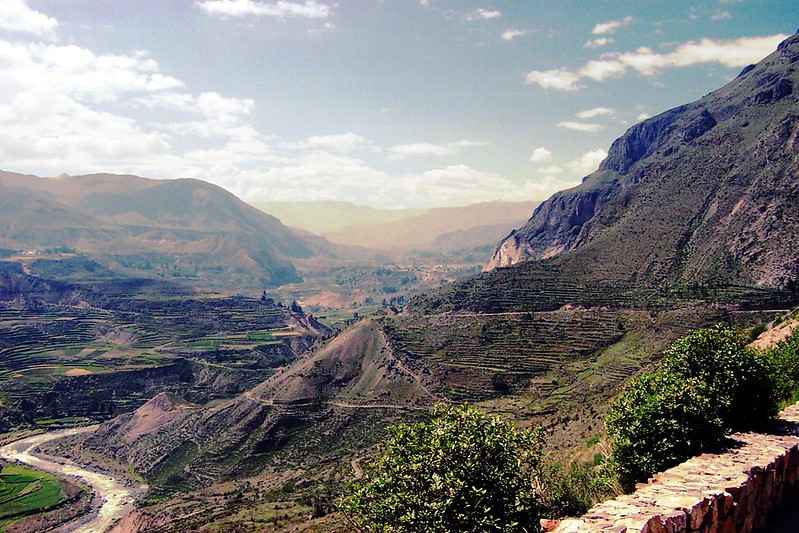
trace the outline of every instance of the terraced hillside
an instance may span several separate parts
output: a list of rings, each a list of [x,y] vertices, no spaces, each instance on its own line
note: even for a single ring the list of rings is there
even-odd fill
[[[789,307],[791,302],[799,300],[799,292],[794,287],[786,289],[728,284],[712,285],[663,285],[631,282],[603,276],[603,266],[599,263],[591,273],[581,272],[571,264],[553,260],[528,261],[510,268],[502,268],[457,282],[446,288],[416,297],[410,303],[410,307],[415,313],[430,314],[452,311],[466,311],[482,313],[553,311],[567,305],[589,308],[648,309],[670,308],[676,304],[709,303],[754,308]]]
[[[321,487],[338,485],[351,473],[351,463],[380,437],[387,423],[423,417],[437,397],[428,388],[429,381],[405,364],[405,358],[395,356],[380,325],[372,320],[364,320],[300,358],[259,385],[235,398],[205,407],[186,405],[169,395],[160,395],[136,410],[104,423],[96,433],[58,445],[57,453],[84,458],[90,453],[112,462],[121,471],[132,469],[144,476],[153,489],[149,502],[153,514],[169,513],[173,519],[184,511],[173,507],[181,500],[180,492],[204,487],[211,491],[219,483],[232,483],[246,476],[251,484],[263,483],[275,491],[287,483],[296,484],[295,491],[306,496]],[[269,497],[272,502],[280,501],[281,492],[274,492]],[[223,515],[235,512],[235,506],[221,509]]]
[[[394,349],[433,368],[433,380],[438,383],[442,396],[454,401],[467,400],[472,401],[504,394],[526,387],[533,378],[547,374],[551,369],[589,356],[622,337],[627,329],[625,318],[606,310],[588,311],[578,310],[537,313],[522,312],[509,314],[441,315],[422,317],[411,315],[384,320],[383,323]]]
[[[169,390],[198,403],[231,396],[262,381],[328,333],[328,329],[310,316],[271,303],[248,298],[172,299],[156,300],[120,297],[105,297],[101,307],[41,303],[0,302],[0,393],[3,399],[2,416],[5,425],[24,423],[46,424],[65,417],[84,417],[100,419],[134,409],[158,392]]]

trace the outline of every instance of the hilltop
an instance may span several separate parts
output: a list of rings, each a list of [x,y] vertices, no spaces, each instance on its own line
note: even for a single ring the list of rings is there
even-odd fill
[[[285,226],[277,219],[250,206],[220,187],[198,180],[153,180],[135,176],[104,174],[48,178],[4,172],[0,174],[0,247],[18,251],[64,249],[89,254],[119,273],[179,279],[183,281],[221,279],[258,288],[300,280],[293,261],[335,255],[332,247],[323,240]]]

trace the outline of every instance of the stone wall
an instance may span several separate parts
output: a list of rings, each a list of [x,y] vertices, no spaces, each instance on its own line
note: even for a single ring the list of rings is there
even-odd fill
[[[732,435],[734,444],[722,453],[702,455],[655,476],[647,484],[639,484],[635,492],[597,505],[581,518],[565,520],[551,529],[556,533],[590,533],[594,532],[633,533],[674,533],[691,532],[714,533],[744,533],[765,527],[774,510],[779,507],[786,495],[794,493],[799,482],[799,404],[786,409],[781,415],[778,429],[768,434],[743,433]]]

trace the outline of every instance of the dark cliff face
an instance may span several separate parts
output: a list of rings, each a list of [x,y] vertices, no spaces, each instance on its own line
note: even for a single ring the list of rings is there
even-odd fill
[[[487,266],[487,270],[532,259],[550,258],[576,272],[600,270],[605,277],[651,282],[733,282],[784,285],[799,276],[799,96],[799,34],[784,41],[777,50],[759,64],[745,68],[734,81],[698,101],[668,111],[634,126],[612,144],[605,162],[579,186],[557,194],[539,206],[528,223],[501,242]]]

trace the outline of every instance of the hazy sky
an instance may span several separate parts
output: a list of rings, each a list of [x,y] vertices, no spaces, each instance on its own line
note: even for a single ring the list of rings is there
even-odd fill
[[[347,0],[0,0],[0,168],[49,175],[110,171],[159,178],[197,177],[221,185],[247,200],[341,200],[386,207],[453,205],[492,199],[533,200],[577,183],[599,163],[611,141],[637,120],[697,98],[729,81],[742,67],[763,57],[799,25],[799,2],[788,0],[551,1]]]

